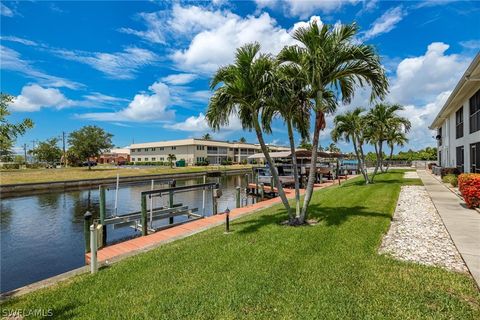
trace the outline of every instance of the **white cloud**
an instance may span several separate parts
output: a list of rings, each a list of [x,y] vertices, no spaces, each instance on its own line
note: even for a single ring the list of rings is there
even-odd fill
[[[311,16],[309,20],[310,21],[300,21],[294,24],[290,31],[290,35],[291,34],[300,27],[307,28],[311,23],[316,22],[320,28],[321,27],[323,26],[323,23],[320,17],[318,16]]]
[[[204,114],[201,113],[197,116],[191,116],[184,120],[184,121],[172,124],[165,124],[164,127],[170,129],[181,131],[192,132],[207,132],[212,130],[208,125],[207,121]],[[229,124],[226,126],[221,128],[221,131],[233,131],[242,130],[242,126],[240,121],[236,114],[229,115]]]
[[[14,36],[0,36],[0,40],[7,41],[15,42],[20,43],[24,45],[31,46],[36,46],[38,45],[36,42],[26,39]]]
[[[330,13],[336,11],[340,9],[345,5],[353,5],[357,4],[360,0],[311,0],[307,1],[289,0],[278,1],[270,0],[255,0],[258,9],[269,8],[274,9],[281,8],[287,15],[299,17],[303,19],[308,17],[313,14],[319,11],[326,13]]]
[[[288,31],[277,25],[277,22],[267,12],[257,17],[251,15],[244,18],[229,13],[226,22],[214,28],[203,31],[195,35],[187,49],[181,50],[177,50],[170,56],[180,69],[206,74],[214,72],[218,67],[232,62],[234,58],[235,49],[246,43],[256,41],[262,45],[262,52],[278,53],[285,45],[292,44],[294,40],[291,37]]]
[[[0,3],[0,14],[1,16],[12,17],[15,15],[14,11],[12,10],[2,3]]]
[[[174,85],[181,85],[186,84],[191,82],[197,78],[197,75],[189,73],[182,73],[178,74],[172,74],[162,78],[161,79],[163,82]]]
[[[50,75],[34,67],[30,61],[23,60],[18,52],[2,45],[0,45],[0,68],[3,70],[8,70],[18,72],[41,83],[43,85],[50,87],[66,87],[71,89],[75,89],[85,86],[77,82],[71,81],[67,79]]]
[[[137,30],[130,28],[120,28],[119,31],[124,33],[129,34],[135,35],[148,41],[154,43],[161,44],[165,44],[165,37],[163,32],[164,28],[164,24],[161,22],[165,19],[162,16],[162,12],[155,12],[151,13],[139,13],[137,17],[143,20],[147,27],[147,30],[143,31]]]
[[[135,96],[128,106],[121,110],[116,112],[105,112],[89,113],[78,115],[79,118],[101,121],[111,121],[140,122],[155,121],[159,122],[172,120],[174,118],[175,112],[168,109],[170,98],[170,92],[168,86],[161,82],[155,82],[149,87],[150,93],[140,93]]]
[[[480,39],[475,40],[461,41],[460,44],[463,47],[467,49],[474,50],[479,50],[480,48]]]
[[[406,14],[402,7],[398,5],[398,7],[391,8],[388,10],[381,16],[375,20],[370,29],[366,31],[363,37],[363,40],[371,39],[385,33],[389,32],[394,29],[397,24],[401,21]]]
[[[120,52],[109,53],[99,52],[74,51],[62,49],[53,49],[52,52],[64,59],[76,61],[86,64],[104,73],[109,77],[115,79],[133,79],[140,68],[151,65],[158,61],[159,57],[153,52],[149,50],[135,47],[129,47]]]
[[[106,95],[98,92],[93,92],[91,93],[83,96],[86,100],[92,103],[105,104],[114,104],[116,103],[128,101],[128,99],[115,97],[113,96]]]
[[[409,146],[412,146],[416,149],[420,149],[425,147],[434,145],[436,141],[432,138],[436,133],[428,128],[450,95],[451,91],[444,91],[437,95],[433,101],[422,106],[406,105],[404,111],[400,112],[401,115],[409,119],[412,125],[412,129],[407,135],[409,142]]]
[[[47,108],[52,107],[58,109],[71,106],[75,103],[73,101],[66,98],[58,89],[54,88],[44,88],[36,84],[32,84],[23,87],[20,95],[14,98],[14,100],[9,106],[11,110],[16,111],[31,112],[38,111],[42,108]]]
[[[391,92],[390,97],[393,101],[404,104],[427,103],[435,98],[442,92],[453,89],[456,84],[467,67],[470,59],[466,57],[455,54],[447,55],[445,53],[450,46],[441,42],[434,42],[429,45],[425,55],[402,60],[397,67],[395,76],[391,82]]]

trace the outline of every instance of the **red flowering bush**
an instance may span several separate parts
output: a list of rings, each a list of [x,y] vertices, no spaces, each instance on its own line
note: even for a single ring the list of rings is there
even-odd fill
[[[470,208],[480,207],[480,174],[462,174],[458,176],[458,183],[459,189],[465,201],[467,206]]]

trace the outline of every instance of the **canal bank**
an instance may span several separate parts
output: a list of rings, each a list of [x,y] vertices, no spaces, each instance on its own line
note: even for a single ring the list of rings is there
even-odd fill
[[[2,198],[18,197],[55,191],[67,191],[87,189],[101,185],[112,184],[116,184],[116,177],[109,178],[87,179],[58,181],[14,184],[6,184],[0,185],[0,193]],[[209,170],[194,172],[183,172],[163,174],[155,174],[132,176],[123,176],[119,173],[121,183],[137,182],[153,180],[188,179],[201,177],[205,175],[235,175],[251,173],[252,169],[246,168],[244,169],[222,170]]]

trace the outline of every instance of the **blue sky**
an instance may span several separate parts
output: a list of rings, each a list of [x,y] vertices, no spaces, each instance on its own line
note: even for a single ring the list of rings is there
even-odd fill
[[[195,137],[210,132],[203,117],[211,94],[207,85],[215,69],[232,61],[235,48],[247,42],[258,41],[265,52],[277,53],[283,46],[295,43],[290,35],[293,29],[314,20],[329,24],[357,22],[360,27],[359,40],[376,46],[390,79],[390,93],[386,100],[406,105],[404,115],[409,117],[413,125],[408,148],[419,148],[434,144],[433,135],[427,128],[466,68],[480,48],[480,3],[476,1],[304,1],[216,1],[135,2],[1,1],[1,91],[16,96],[15,101],[10,107],[13,121],[28,117],[34,119],[35,127],[17,141],[17,145],[68,133],[85,125],[97,125],[114,134],[114,144],[122,147],[131,143]],[[242,136],[253,142],[257,141],[253,133],[243,132],[237,118],[232,118],[229,126],[212,135],[216,138],[234,140]],[[273,133],[266,138],[267,142],[281,144],[288,143],[283,122],[276,120]],[[359,90],[351,104],[339,108],[338,113],[359,105],[368,108],[368,89]],[[327,129],[321,135],[321,145],[329,144],[332,119],[330,115]],[[348,144],[340,144],[343,151],[352,150]]]

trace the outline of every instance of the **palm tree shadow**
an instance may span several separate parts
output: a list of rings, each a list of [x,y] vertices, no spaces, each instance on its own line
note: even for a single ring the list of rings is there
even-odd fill
[[[309,206],[309,218],[315,220],[328,226],[338,226],[342,224],[352,217],[381,217],[391,219],[391,214],[385,212],[371,211],[367,208],[363,206],[323,206],[320,204],[313,204]],[[276,213],[262,215],[255,219],[234,223],[239,227],[237,232],[241,234],[247,234],[255,232],[268,225],[275,225],[279,226],[288,219],[286,210],[282,209],[275,212]]]

